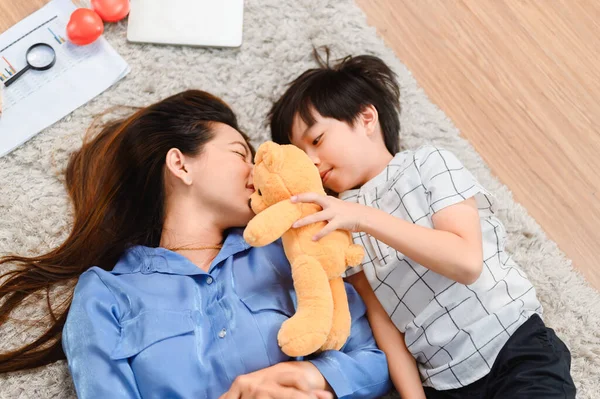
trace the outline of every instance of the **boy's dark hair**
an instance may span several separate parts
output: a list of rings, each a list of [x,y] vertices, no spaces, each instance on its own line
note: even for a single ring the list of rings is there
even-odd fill
[[[293,81],[280,99],[272,107],[269,116],[272,140],[280,144],[290,144],[290,137],[294,118],[297,113],[309,127],[314,124],[313,109],[323,116],[343,121],[352,126],[361,111],[368,105],[373,105],[377,110],[385,144],[390,153],[395,155],[399,150],[399,138],[400,124],[399,120],[400,106],[399,100],[400,92],[395,73],[378,57],[367,55],[353,57],[347,56],[332,67],[329,64],[330,49],[325,46],[326,61],[319,54],[315,48],[313,54],[320,67],[306,71]]]

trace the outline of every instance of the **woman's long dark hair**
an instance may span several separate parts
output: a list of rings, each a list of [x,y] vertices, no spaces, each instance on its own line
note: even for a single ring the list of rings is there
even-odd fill
[[[191,90],[173,96],[138,111],[126,118],[105,124],[96,136],[86,138],[82,147],[71,155],[66,171],[66,187],[73,204],[74,216],[72,231],[62,245],[46,254],[30,257],[11,255],[0,259],[0,265],[11,263],[16,265],[0,277],[0,326],[7,324],[10,314],[41,294],[50,319],[39,337],[21,347],[0,355],[0,373],[28,369],[48,364],[65,357],[61,343],[61,334],[72,299],[73,289],[78,278],[85,270],[94,265],[110,271],[127,248],[134,245],[159,246],[165,214],[164,166],[167,152],[176,147],[183,153],[192,156],[200,154],[204,145],[214,137],[210,125],[217,122],[226,124],[239,131],[235,114],[222,100],[206,92]],[[52,304],[51,293],[55,286],[67,287],[62,303],[57,306]]]

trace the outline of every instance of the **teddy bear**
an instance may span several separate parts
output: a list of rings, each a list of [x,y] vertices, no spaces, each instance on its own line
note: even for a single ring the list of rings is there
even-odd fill
[[[350,334],[351,320],[344,283],[341,275],[347,267],[360,264],[364,256],[364,249],[359,245],[353,244],[350,232],[337,230],[316,241],[311,238],[325,226],[326,222],[319,222],[296,228],[291,227],[295,221],[320,211],[320,206],[312,203],[292,203],[291,197],[308,191],[326,196],[318,169],[303,151],[292,145],[280,145],[268,140],[259,147],[255,157],[254,178],[255,193],[250,198],[251,208],[256,214],[244,230],[244,238],[252,246],[258,247],[267,245],[281,238],[284,250],[291,266],[292,276],[297,299],[296,313],[283,323],[278,333],[278,343],[283,352],[291,357],[304,356],[320,351],[341,349]]]

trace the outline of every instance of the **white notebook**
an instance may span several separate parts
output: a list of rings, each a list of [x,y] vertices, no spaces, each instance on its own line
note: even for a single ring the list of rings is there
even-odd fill
[[[128,40],[133,42],[215,47],[238,47],[242,44],[244,0],[131,0],[131,8],[128,21]]]

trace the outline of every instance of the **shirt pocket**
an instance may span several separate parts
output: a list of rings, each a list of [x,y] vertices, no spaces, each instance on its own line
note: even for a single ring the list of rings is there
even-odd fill
[[[240,301],[244,304],[249,311],[261,336],[267,352],[271,366],[279,362],[289,360],[289,357],[282,352],[278,344],[277,335],[282,323],[294,315],[295,311],[295,306],[294,299],[291,292],[286,288],[280,285],[274,285],[263,288],[259,292],[246,296],[240,297]]]
[[[178,337],[190,334],[194,334],[195,327],[192,318],[191,311],[152,310],[150,311],[144,311],[132,319],[122,322],[120,338],[110,356],[113,360],[130,358],[135,356],[157,343]]]

